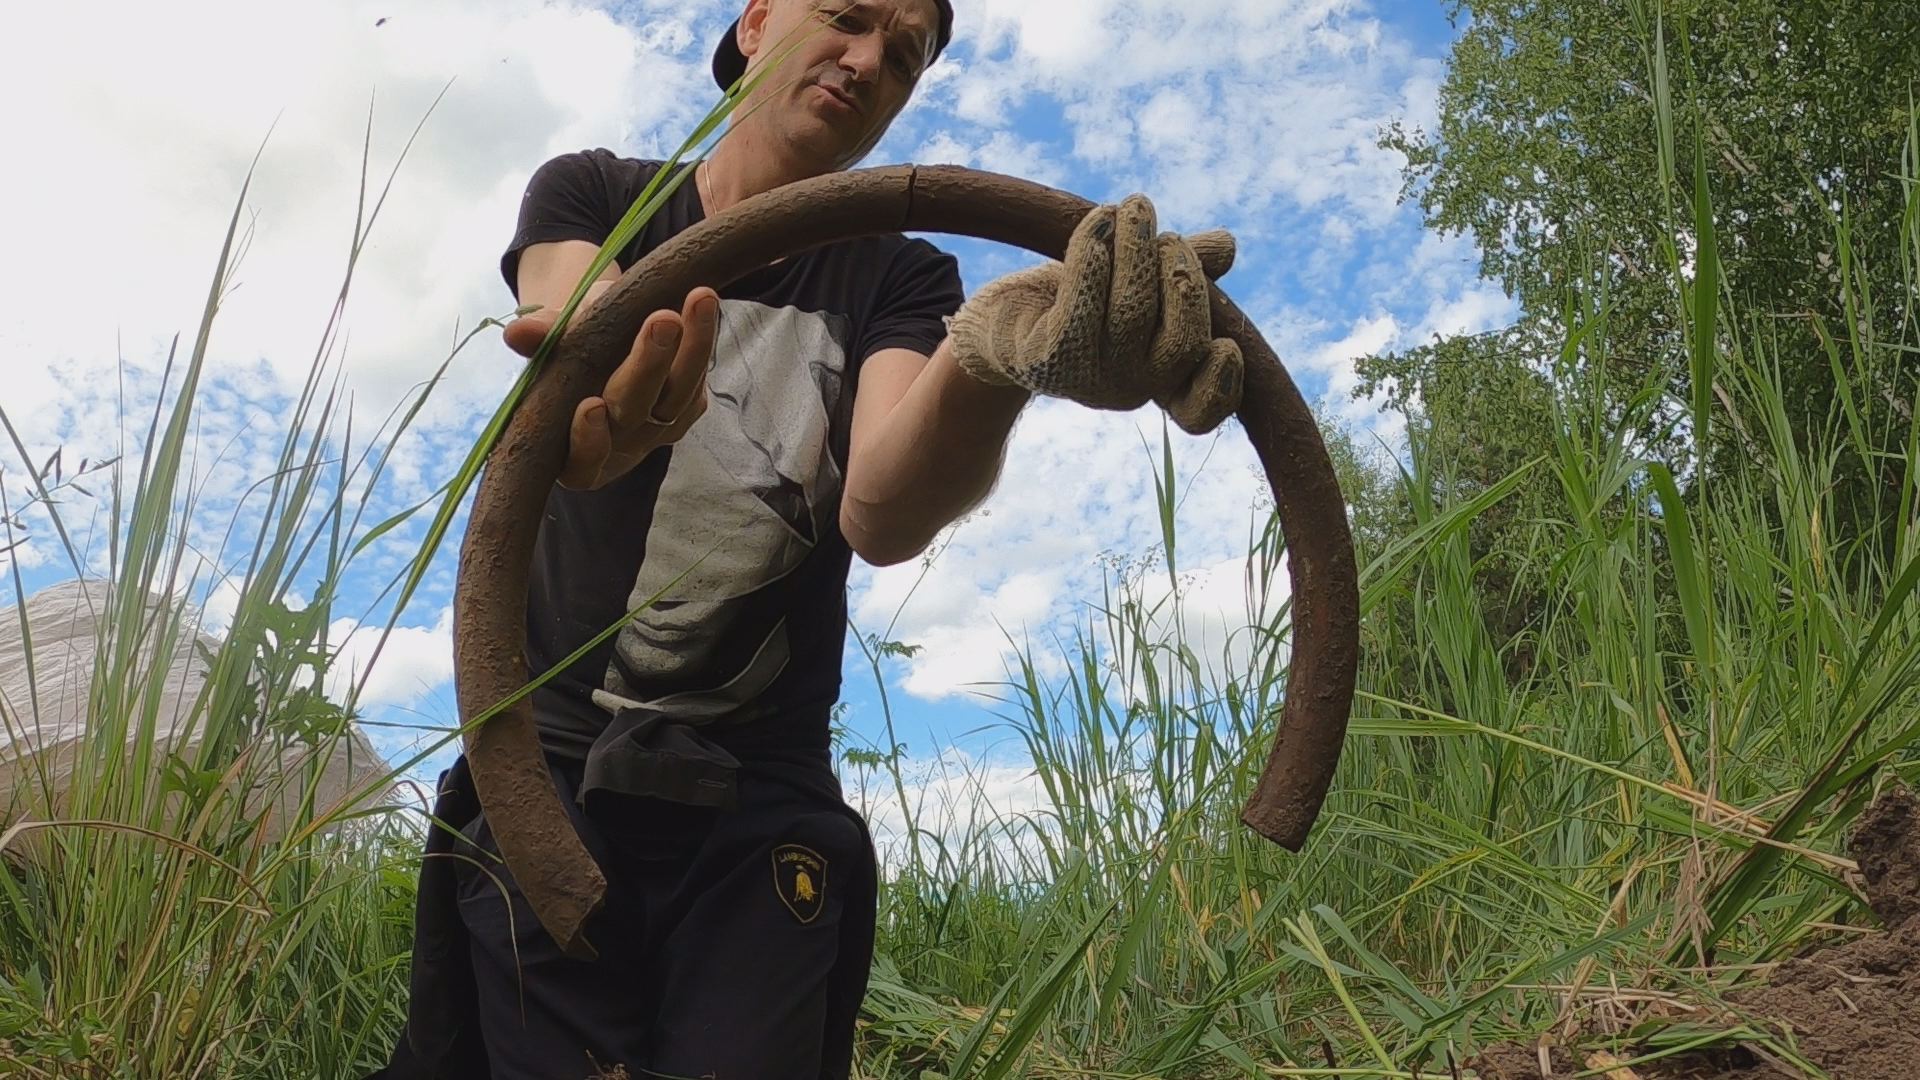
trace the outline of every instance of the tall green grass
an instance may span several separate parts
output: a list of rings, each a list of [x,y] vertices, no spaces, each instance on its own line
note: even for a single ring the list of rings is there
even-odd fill
[[[1653,1056],[1736,1036],[1773,1042],[1731,1010],[1673,1023],[1656,1006],[1677,996],[1703,1003],[1842,923],[1870,925],[1842,852],[1845,829],[1885,781],[1920,774],[1919,424],[1916,420],[1920,222],[1912,163],[1920,154],[1920,112],[1908,145],[1908,245],[1900,252],[1856,252],[1836,219],[1849,325],[1823,328],[1838,382],[1892,388],[1880,401],[1851,395],[1807,438],[1781,385],[1776,313],[1745,311],[1719,270],[1705,163],[1674,215],[1695,256],[1668,245],[1685,346],[1660,381],[1624,388],[1604,386],[1610,330],[1604,275],[1590,294],[1571,298],[1563,351],[1540,362],[1555,388],[1556,438],[1519,471],[1469,498],[1425,445],[1417,415],[1396,476],[1408,532],[1361,554],[1365,622],[1360,694],[1345,758],[1323,824],[1299,857],[1275,850],[1237,825],[1283,685],[1285,617],[1245,630],[1249,660],[1223,677],[1188,648],[1171,613],[1151,610],[1139,577],[1114,582],[1060,681],[1045,682],[1028,660],[1004,696],[1002,720],[1030,751],[1048,798],[1039,814],[986,825],[930,858],[888,892],[868,1043],[881,1076],[925,1068],[963,1076],[1439,1076],[1493,1040],[1626,1035]],[[1546,609],[1513,636],[1495,637],[1484,614],[1501,603],[1479,574],[1466,525],[1522,485],[1551,492],[1520,561],[1550,587]],[[1732,473],[1677,472],[1644,452],[1644,431],[1681,427],[1699,436],[1744,415],[1752,465]],[[1873,535],[1834,535],[1836,476],[1864,466],[1885,477]],[[1858,268],[1870,257],[1907,265],[1906,295],[1865,305]],[[1269,590],[1281,554],[1272,526],[1257,520],[1248,591]]]
[[[595,278],[681,184],[727,120],[767,75],[764,68],[728,89],[632,207],[577,285],[546,339],[456,471],[429,499],[379,520],[388,463],[460,351],[500,319],[483,318],[370,438],[357,431],[331,347],[357,264],[394,176],[368,209],[366,175],[339,292],[305,381],[282,418],[279,455],[250,488],[211,558],[195,546],[205,468],[196,439],[211,341],[232,268],[248,184],[242,184],[191,346],[169,352],[151,416],[115,416],[122,452],[88,473],[111,484],[96,504],[72,498],[56,455],[40,459],[0,408],[10,456],[29,484],[29,507],[0,506],[0,554],[17,548],[26,510],[35,510],[83,591],[85,618],[95,626],[86,686],[57,688],[84,700],[85,734],[73,747],[18,763],[0,823],[0,1074],[36,1077],[300,1077],[360,1075],[385,1059],[402,1016],[422,823],[418,804],[399,796],[410,771],[461,734],[448,728],[403,761],[370,763],[351,725],[372,666],[443,546],[486,455]],[[10,559],[7,583],[28,672],[26,700],[0,702],[0,721],[14,750],[38,743],[44,717],[32,634],[22,568]],[[373,660],[338,701],[325,692],[340,646],[327,637],[337,615],[356,619],[376,641]],[[382,541],[395,542],[437,503],[401,573],[381,581],[359,560]],[[205,635],[194,603],[237,593],[224,633]],[[168,700],[170,681],[198,687],[183,704]],[[75,538],[105,536],[104,554]]]
[[[1436,1076],[1492,1039],[1619,1035],[1656,1053],[1753,1031],[1734,1013],[1660,1019],[1662,1000],[1715,1001],[1727,986],[1863,914],[1840,853],[1843,831],[1883,781],[1920,772],[1920,540],[1915,301],[1920,288],[1920,114],[1907,149],[1907,244],[1898,252],[1856,252],[1837,218],[1842,268],[1899,258],[1908,296],[1868,297],[1846,276],[1847,324],[1823,328],[1836,380],[1892,394],[1845,396],[1815,438],[1797,438],[1770,312],[1746,311],[1716,267],[1711,191],[1664,156],[1662,189],[1675,205],[1674,298],[1689,337],[1661,382],[1606,388],[1609,319],[1604,282],[1569,301],[1564,350],[1539,362],[1555,388],[1557,438],[1510,478],[1464,497],[1414,421],[1405,454],[1379,463],[1405,531],[1362,548],[1365,619],[1360,697],[1343,766],[1321,827],[1297,857],[1259,841],[1236,821],[1268,743],[1285,678],[1287,608],[1239,632],[1234,663],[1197,653],[1180,633],[1182,595],[1122,572],[1089,604],[1062,679],[1025,654],[995,711],[1032,761],[1044,805],[946,830],[920,820],[894,743],[850,758],[903,804],[907,851],[884,888],[880,944],[859,1043],[862,1076]],[[112,542],[91,693],[94,724],[65,805],[15,808],[0,885],[0,1074],[34,1077],[348,1077],[380,1061],[401,1020],[418,837],[408,816],[318,797],[317,770],[269,768],[284,758],[326,761],[356,706],[314,693],[331,660],[326,632],[357,557],[426,507],[369,523],[384,466],[433,384],[365,444],[352,437],[332,369],[317,358],[230,560],[241,598],[194,713],[206,737],[182,755],[154,739],[157,666],[193,633],[176,606],[149,601],[203,587],[185,539],[196,505],[188,465],[193,412],[233,240],[230,230],[195,342],[173,368],[171,398],[134,430],[105,501]],[[1468,524],[1522,486],[1553,493],[1518,557],[1549,588],[1546,608],[1511,637],[1492,634]],[[1639,433],[1669,423],[1700,433],[1729,422],[1719,400],[1745,403],[1751,467],[1722,475],[1650,460]],[[1876,536],[1834,535],[1833,477],[1858,466],[1888,476]],[[384,588],[392,627],[472,479],[477,456],[447,484],[419,554]],[[1282,579],[1284,552],[1272,520],[1249,523],[1249,611]],[[11,440],[76,570],[90,564],[9,420]],[[1178,551],[1171,447],[1154,456],[1168,552]],[[907,648],[875,638],[867,644],[879,688]],[[277,819],[256,796],[286,776],[297,798]]]
[[[71,517],[84,503],[55,499],[10,417],[0,417],[71,573],[90,583],[84,603],[94,627],[88,685],[61,689],[83,697],[88,724],[63,789],[38,761],[13,788],[0,877],[0,1073],[64,1077],[309,1076],[358,1059],[390,1038],[393,995],[403,987],[407,898],[390,873],[394,849],[412,840],[404,821],[383,813],[397,770],[342,759],[369,750],[348,727],[366,673],[341,702],[323,692],[337,646],[327,637],[355,556],[406,519],[365,520],[393,449],[420,412],[430,383],[364,443],[357,438],[326,346],[379,201],[357,223],[339,297],[311,369],[286,414],[277,460],[253,483],[211,560],[194,547],[204,466],[193,436],[215,318],[226,290],[245,191],[243,185],[191,348],[170,353],[152,415],[113,418],[124,441],[93,521]],[[238,597],[224,634],[204,635],[189,601],[232,589]],[[44,703],[38,693],[3,706],[9,737],[31,736]],[[8,581],[29,668],[35,655],[18,565]],[[183,677],[196,687],[177,717],[166,711],[165,683]],[[356,765],[352,790],[324,782],[328,765]],[[82,533],[105,536],[104,554],[77,544]]]

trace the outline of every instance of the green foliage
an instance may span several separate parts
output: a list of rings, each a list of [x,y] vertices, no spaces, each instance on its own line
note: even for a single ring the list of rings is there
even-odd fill
[[[1523,323],[1500,332],[1444,339],[1409,354],[1372,358],[1363,363],[1362,393],[1381,392],[1404,415],[1425,477],[1446,486],[1429,494],[1443,503],[1469,499],[1533,462],[1555,440],[1555,396],[1563,391],[1532,359],[1555,354],[1560,345],[1546,338],[1548,327]],[[1469,550],[1488,602],[1485,613],[1492,634],[1509,637],[1538,616],[1546,596],[1545,567],[1527,557],[1548,520],[1555,494],[1548,485],[1531,483],[1477,515],[1467,524]],[[1359,500],[1380,497],[1363,489],[1349,497]],[[1396,491],[1389,497],[1396,504],[1403,493]]]
[[[1744,301],[1718,192],[1700,167],[1681,185],[1674,153],[1655,154],[1655,188],[1674,199],[1664,223],[1666,369],[1611,362],[1648,340],[1647,314],[1610,292],[1613,270],[1560,296],[1558,315],[1374,367],[1409,410],[1409,453],[1385,470],[1337,434],[1330,448],[1354,507],[1364,605],[1361,699],[1326,820],[1300,858],[1253,840],[1236,822],[1282,691],[1284,623],[1248,629],[1230,671],[1191,653],[1169,608],[1148,606],[1140,582],[1159,567],[1128,567],[1070,652],[1067,678],[1049,684],[1024,657],[1002,704],[1046,795],[1040,810],[969,827],[891,883],[865,1046],[878,1076],[923,1066],[969,1076],[993,1034],[1020,1047],[1025,1075],[1302,1075],[1333,1066],[1383,1076],[1440,1075],[1486,1042],[1582,1023],[1589,988],[1658,990],[1717,1002],[1748,968],[1802,948],[1828,921],[1870,919],[1830,856],[1882,777],[1920,774],[1919,422],[1896,405],[1920,389],[1911,305],[1920,257],[1901,255],[1903,297],[1813,357],[1895,380],[1870,421],[1856,425],[1846,394],[1811,415],[1794,379],[1808,344]],[[1757,1025],[1645,1023],[1620,1057],[1743,1038],[1795,1059]],[[1673,451],[1722,430],[1747,449],[1736,464]],[[1055,973],[1064,954],[1080,959],[1072,983],[1029,990],[1044,956]],[[1282,555],[1269,525],[1252,562],[1272,568]],[[1901,250],[1920,254],[1911,201]],[[1920,159],[1920,113],[1913,116],[1905,156]],[[1842,480],[1865,473],[1887,482],[1863,493]],[[1110,924],[1083,936],[1113,902]]]
[[[63,761],[14,772],[0,874],[0,1074],[40,1078],[192,1076],[307,1077],[370,1064],[390,1043],[412,902],[393,906],[392,868],[416,857],[417,831],[382,814],[380,797],[399,770],[336,768],[372,751],[348,738],[355,690],[338,702],[323,691],[337,647],[327,637],[362,511],[351,491],[369,492],[407,423],[396,424],[356,459],[323,363],[317,362],[287,416],[280,449],[228,533],[253,536],[230,569],[190,558],[198,513],[191,453],[210,328],[225,290],[244,188],[217,265],[196,341],[145,424],[117,416],[120,431],[144,425],[146,441],[105,473],[104,559],[78,551],[59,489],[58,457],[36,469],[9,416],[0,421],[92,607],[95,626],[83,734]],[[211,639],[189,618],[185,600],[224,585],[239,593],[226,633]],[[176,709],[165,695],[189,659],[204,677]],[[43,702],[34,700],[4,707],[8,724],[33,723]],[[31,671],[33,643],[24,602],[14,608]],[[322,792],[330,766],[358,790]],[[18,566],[9,591],[24,599]],[[306,604],[295,600],[296,585],[314,594]]]
[[[1881,562],[1869,543],[1842,575],[1838,549],[1859,542],[1823,531],[1835,508],[1832,476],[1853,453],[1837,427],[1812,456],[1689,488],[1635,448],[1644,412],[1615,418],[1555,395],[1556,428],[1540,455],[1491,490],[1492,503],[1533,495],[1543,514],[1516,560],[1541,581],[1543,613],[1513,634],[1495,634],[1482,617],[1494,585],[1473,550],[1472,525],[1491,501],[1454,495],[1453,478],[1417,444],[1400,493],[1412,528],[1384,549],[1362,543],[1366,617],[1360,700],[1327,817],[1300,857],[1275,850],[1236,821],[1268,742],[1284,674],[1284,622],[1246,629],[1244,658],[1228,672],[1188,649],[1171,611],[1146,605],[1142,574],[1124,579],[1069,656],[1069,677],[1048,683],[1026,659],[1003,700],[1007,728],[1031,754],[1045,798],[1039,809],[924,838],[936,851],[890,881],[864,1045],[870,1075],[976,1075],[996,1040],[1018,1046],[1021,1075],[1211,1076],[1299,1074],[1334,1063],[1373,1076],[1439,1075],[1486,1043],[1585,1019],[1589,1001],[1628,988],[1717,1001],[1748,969],[1802,947],[1830,921],[1870,920],[1828,855],[1887,772],[1920,775],[1920,551],[1909,529],[1900,561]],[[1772,419],[1753,434],[1783,448],[1794,443],[1776,368],[1720,354],[1716,377]],[[1772,1036],[1738,1022],[1673,1029],[1652,1021],[1632,1037],[1661,1051],[1736,1038],[1766,1043]],[[1899,460],[1905,484],[1920,481],[1920,456]]]
[[[1844,210],[1854,244],[1884,256],[1871,273],[1875,293],[1893,303],[1901,278],[1896,243],[1906,205],[1898,168],[1908,125],[1912,77],[1920,70],[1920,33],[1904,0],[1672,0],[1653,12],[1642,0],[1458,0],[1453,15],[1461,24],[1442,91],[1439,130],[1430,134],[1394,126],[1385,143],[1408,154],[1407,184],[1436,229],[1469,232],[1480,248],[1485,274],[1507,286],[1529,312],[1554,318],[1569,287],[1590,288],[1598,261],[1612,265],[1623,341],[1651,341],[1672,334],[1673,294],[1659,246],[1675,234],[1658,178],[1677,171],[1684,190],[1694,189],[1696,166],[1708,168],[1725,236],[1720,255],[1754,311],[1838,313],[1841,250],[1833,215]],[[1652,137],[1667,99],[1698,119],[1664,141]],[[1662,87],[1655,52],[1655,21],[1666,37],[1669,87]],[[1649,364],[1659,357],[1622,355],[1621,362]],[[1682,164],[1663,169],[1666,153]]]
[[[337,702],[325,692],[337,649],[327,638],[353,560],[437,499],[441,510],[399,575],[370,593],[398,596],[377,636],[375,658],[434,559],[460,502],[527,380],[503,403],[458,474],[428,500],[377,523],[364,520],[395,448],[466,341],[500,321],[483,318],[370,445],[358,449],[323,348],[286,419],[279,456],[254,486],[227,536],[252,534],[233,568],[194,562],[189,541],[198,517],[190,452],[211,331],[223,297],[246,191],[243,183],[191,350],[161,392],[134,465],[114,460],[66,475],[57,449],[38,467],[3,408],[0,422],[76,577],[91,580],[101,563],[76,548],[60,495],[111,466],[104,532],[108,542],[85,722],[64,792],[51,782],[61,771],[39,762],[36,774],[14,784],[0,849],[11,860],[0,873],[0,1074],[36,1077],[297,1077],[362,1075],[386,1058],[403,1011],[420,832],[418,815],[396,814],[393,783],[461,732],[450,729],[410,759],[351,774],[355,790],[320,794],[327,765],[369,750],[349,737],[362,681]],[[638,200],[577,289],[528,371],[536,369],[599,270],[691,171],[683,169]],[[158,715],[174,656],[195,656],[205,676],[173,734]],[[208,640],[188,620],[185,598],[229,584],[239,595],[225,634]],[[728,92],[672,160],[712,135],[761,74]],[[384,198],[357,214],[341,298]],[[18,565],[9,565],[31,685],[34,650]],[[0,502],[1,551],[19,544],[27,520]]]
[[[1053,680],[1028,649],[1002,689],[1000,727],[1031,763],[1040,805],[948,825],[921,814],[887,696],[889,668],[917,655],[887,627],[859,635],[886,712],[881,745],[853,746],[836,712],[836,742],[852,775],[878,778],[906,820],[883,891],[877,954],[859,1035],[860,1075],[877,1077],[1446,1075],[1488,1041],[1583,1027],[1599,999],[1629,988],[1720,1003],[1749,973],[1845,923],[1870,920],[1833,853],[1879,784],[1920,774],[1920,425],[1912,413],[1920,347],[1920,113],[1905,105],[1900,147],[1875,142],[1877,88],[1839,85],[1898,40],[1826,42],[1853,14],[1698,2],[1669,22],[1630,6],[1473,5],[1446,115],[1463,126],[1429,161],[1437,213],[1476,214],[1532,247],[1509,252],[1529,313],[1515,328],[1374,362],[1372,374],[1408,410],[1410,443],[1398,457],[1329,431],[1363,566],[1363,670],[1346,753],[1325,816],[1302,854],[1280,852],[1238,824],[1285,693],[1289,608],[1207,657],[1182,637],[1172,443],[1151,447],[1166,558],[1118,565]],[[112,474],[116,533],[89,742],[65,813],[15,824],[0,839],[0,1074],[40,1078],[355,1076],[379,1062],[399,1028],[418,836],[393,819],[348,820],[307,793],[280,831],[244,798],[257,757],[339,744],[355,709],[317,691],[331,664],[329,610],[351,559],[415,511],[363,528],[348,489],[370,492],[392,442],[358,474],[325,432],[333,408],[317,369],[273,472],[230,633],[200,654],[213,675],[193,709],[209,737],[183,755],[145,739],[155,665],[187,631],[144,599],[180,566],[191,502],[182,492],[182,453],[221,273],[171,411],[156,413],[142,460]],[[1751,232],[1756,208],[1802,189],[1772,171],[1752,186],[1728,160],[1813,145],[1790,108],[1763,139],[1728,83],[1781,110],[1807,85],[1863,103],[1847,168],[1829,178],[1862,208],[1875,197],[1853,181],[1903,172],[1901,204]],[[1615,1041],[1658,1054],[1739,1038],[1795,1058],[1736,1010],[1684,1025],[1648,1018]],[[1798,55],[1769,72],[1743,69],[1733,47],[1767,17],[1804,30],[1837,75]],[[1837,270],[1837,315],[1770,275],[1765,244]],[[1270,507],[1252,521],[1248,588],[1265,595],[1286,561]],[[72,479],[14,439],[16,458],[49,508]],[[1499,216],[1528,199],[1596,226],[1553,231]],[[1592,57],[1618,79],[1570,80],[1566,57]],[[1808,396],[1809,365],[1827,371],[1832,394]],[[1533,167],[1501,163],[1510,143],[1538,156]],[[312,603],[291,600],[294,580],[318,580]],[[1700,438],[1739,454],[1696,455]],[[21,522],[0,506],[10,544]]]
[[[1920,33],[1906,3],[1775,0],[1521,0],[1457,0],[1452,15],[1459,27],[1433,133],[1392,125],[1382,144],[1406,155],[1404,196],[1417,200],[1431,228],[1468,235],[1478,247],[1483,273],[1520,302],[1519,321],[1495,333],[1451,337],[1362,361],[1359,393],[1387,392],[1459,483],[1481,491],[1541,448],[1554,417],[1547,397],[1597,395],[1602,410],[1645,418],[1629,436],[1691,482],[1694,463],[1735,471],[1774,449],[1748,435],[1761,419],[1703,364],[1728,343],[1717,310],[1725,296],[1756,314],[1778,366],[1794,443],[1804,453],[1842,402],[1873,399],[1877,416],[1856,433],[1874,452],[1841,464],[1835,526],[1855,533],[1890,523],[1879,511],[1898,479],[1876,456],[1897,450],[1916,401],[1900,350],[1878,346],[1907,335],[1916,316],[1901,236],[1910,225],[1909,177],[1901,168],[1916,72],[1920,72]],[[1539,500],[1525,495],[1475,524],[1474,555],[1507,585],[1484,614],[1497,635],[1539,617],[1543,594],[1512,560],[1539,522]],[[1608,341],[1557,363],[1559,341],[1586,297],[1610,313]],[[1856,344],[1846,364],[1833,363],[1835,327]],[[1660,408],[1641,411],[1629,399],[1648,390],[1665,398]]]

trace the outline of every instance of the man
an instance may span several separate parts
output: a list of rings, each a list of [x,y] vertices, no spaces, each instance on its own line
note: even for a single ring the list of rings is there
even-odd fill
[[[1155,235],[1151,206],[1139,197],[1088,217],[1067,260],[1002,278],[965,304],[955,261],[928,242],[895,234],[833,244],[781,262],[647,318],[625,362],[573,418],[569,461],[546,507],[529,596],[528,663],[543,673],[625,617],[620,633],[548,682],[532,699],[553,774],[576,826],[610,881],[605,907],[586,928],[598,959],[567,959],[539,926],[499,860],[462,760],[443,778],[437,818],[422,871],[409,1025],[385,1077],[691,1076],[764,1080],[847,1076],[874,936],[876,862],[863,822],[844,802],[829,756],[829,713],[838,696],[851,556],[882,566],[911,558],[991,489],[1015,418],[1034,391],[1111,409],[1160,401],[1191,431],[1214,426],[1238,403],[1239,353],[1210,337],[1205,284],[1231,261],[1226,237]],[[751,0],[713,57],[719,85],[770,69],[709,158],[591,288],[590,303],[643,255],[678,232],[764,190],[855,165],[876,145],[953,33],[950,0]],[[501,271],[520,302],[544,307],[507,327],[507,344],[530,356],[617,222],[661,165],[594,150],[555,157],[533,175]]]

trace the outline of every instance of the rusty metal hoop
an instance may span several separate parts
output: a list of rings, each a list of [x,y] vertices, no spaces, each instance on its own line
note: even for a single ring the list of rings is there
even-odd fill
[[[519,692],[529,679],[524,653],[526,600],[532,550],[546,499],[564,464],[572,414],[582,399],[601,390],[651,311],[678,308],[693,286],[722,287],[769,263],[826,243],[876,233],[907,231],[963,235],[1017,246],[1050,258],[1062,258],[1073,229],[1096,204],[1066,192],[1007,176],[952,166],[897,166],[830,173],[757,195],[677,235],[625,272],[600,303],[562,334],[489,458],[463,542],[454,600],[455,681],[463,723]],[[1318,814],[1338,762],[1353,696],[1358,650],[1357,571],[1342,493],[1314,417],[1279,359],[1231,299],[1211,288],[1213,333],[1237,340],[1247,361],[1239,417],[1266,472],[1280,518],[1292,585],[1292,652],[1281,719],[1269,757],[1241,816],[1245,825],[1289,850],[1299,851]],[[474,783],[506,864],[543,926],[567,954],[585,959],[595,955],[583,929],[604,898],[607,881],[573,829],[544,761],[528,701],[522,699],[467,733],[465,749]]]

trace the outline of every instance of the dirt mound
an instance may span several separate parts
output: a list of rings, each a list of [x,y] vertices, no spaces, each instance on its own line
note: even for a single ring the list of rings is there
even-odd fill
[[[1877,799],[1862,816],[1849,845],[1855,859],[1859,861],[1871,907],[1887,927],[1908,927],[1920,914],[1920,798],[1904,787],[1894,787]]]
[[[1898,785],[1882,795],[1862,817],[1851,838],[1850,851],[1861,867],[1871,908],[1890,929],[1783,963],[1765,983],[1728,995],[1735,1007],[1778,1033],[1797,1053],[1838,1080],[1911,1080],[1920,1074],[1920,849],[1920,798]],[[1798,1069],[1743,1051],[1739,1060],[1698,1058],[1643,1067],[1619,1074],[1649,1080],[1779,1080],[1803,1075]],[[1535,1049],[1504,1045],[1489,1050],[1473,1064],[1482,1080],[1540,1080],[1542,1074]],[[1553,1077],[1566,1077],[1595,1066],[1555,1049],[1551,1063]]]

